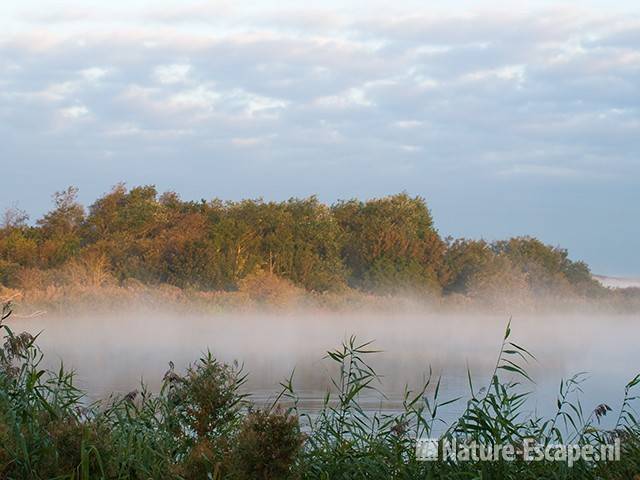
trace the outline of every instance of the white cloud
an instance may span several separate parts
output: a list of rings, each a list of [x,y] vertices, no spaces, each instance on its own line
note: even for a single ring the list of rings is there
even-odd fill
[[[250,117],[262,116],[265,117],[277,117],[279,111],[287,107],[288,102],[280,99],[268,97],[249,92],[239,89],[235,89],[224,96],[232,104],[238,104],[242,110]]]
[[[27,95],[33,98],[39,98],[51,102],[57,102],[62,101],[68,98],[76,91],[77,85],[71,81],[64,82],[49,85],[43,89],[35,92],[28,93]]]
[[[354,107],[370,107],[374,105],[373,101],[368,98],[365,92],[362,88],[355,87],[349,89],[346,91],[333,95],[317,98],[314,102],[317,106],[338,109],[346,109]]]
[[[520,176],[534,176],[551,177],[563,179],[597,178],[598,173],[582,169],[556,165],[517,164],[516,164],[498,172],[498,175],[507,177]]]
[[[245,137],[237,137],[231,139],[231,144],[236,147],[243,148],[248,148],[261,146],[271,141],[276,135],[265,135],[267,136]]]
[[[171,96],[167,102],[169,106],[180,109],[193,109],[210,111],[222,96],[210,87],[203,85],[201,85],[195,88],[181,91]]]
[[[107,75],[110,71],[108,69],[99,67],[93,67],[85,69],[80,71],[80,75],[88,82],[97,82]]]
[[[393,122],[393,126],[397,128],[404,129],[411,129],[419,127],[423,125],[423,122],[422,122],[415,120],[400,120]]]
[[[159,83],[168,85],[180,83],[184,83],[187,79],[192,68],[190,64],[173,64],[169,65],[162,65],[155,68],[153,74],[154,79]]]
[[[89,109],[83,105],[75,105],[77,106],[72,106],[60,109],[59,111],[63,118],[74,120],[83,118],[88,116],[90,113]]]
[[[484,81],[493,79],[506,80],[518,82],[524,81],[525,77],[525,65],[508,65],[498,68],[474,71],[468,74],[463,77],[463,81]]]
[[[421,146],[417,145],[401,145],[400,148],[403,151],[409,153],[415,153],[419,152],[423,150]]]

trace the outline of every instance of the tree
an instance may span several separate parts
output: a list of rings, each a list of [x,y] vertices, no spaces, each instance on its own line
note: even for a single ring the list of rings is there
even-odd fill
[[[350,283],[354,286],[364,288],[371,291],[394,292],[408,289],[422,291],[439,291],[446,245],[439,236],[433,225],[433,220],[424,200],[419,197],[411,198],[405,193],[363,202],[354,200],[338,203],[332,207],[332,212],[342,229],[342,257],[346,266],[350,271]]]
[[[78,188],[70,185],[66,190],[56,192],[53,197],[55,208],[41,219],[37,221],[45,237],[62,237],[76,233],[84,221],[84,208],[78,203],[77,198]]]
[[[77,198],[78,188],[71,186],[65,190],[54,193],[53,198],[55,208],[41,219],[37,221],[40,231],[41,238],[40,251],[41,262],[47,267],[51,267],[60,265],[77,253],[81,246],[80,230],[84,221],[84,208],[78,203]]]
[[[28,214],[24,211],[16,207],[11,207],[6,209],[3,214],[1,223],[0,224],[0,228],[2,231],[6,231],[18,228],[23,228],[27,226],[27,222],[29,218]]]
[[[458,293],[465,294],[469,291],[472,278],[486,265],[492,261],[495,254],[488,243],[483,240],[457,239],[447,238],[447,248],[444,260],[446,273],[443,277],[443,285],[445,293]]]

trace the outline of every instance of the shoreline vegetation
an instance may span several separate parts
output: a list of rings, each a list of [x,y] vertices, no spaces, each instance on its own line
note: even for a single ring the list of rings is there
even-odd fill
[[[155,395],[144,388],[90,404],[74,383],[73,373],[63,368],[48,372],[41,367],[43,355],[30,333],[15,333],[3,323],[12,314],[9,304],[4,306],[0,328],[5,341],[0,351],[0,479],[171,479],[180,480],[223,479],[426,479],[473,478],[510,479],[636,479],[640,468],[640,429],[635,412],[640,375],[630,380],[621,393],[620,405],[598,405],[593,412],[583,411],[580,401],[580,374],[560,383],[555,414],[543,419],[528,411],[525,404],[531,384],[526,365],[536,357],[510,340],[510,324],[497,351],[496,367],[485,385],[474,385],[469,374],[469,389],[466,397],[447,399],[439,398],[440,379],[428,374],[422,386],[414,391],[406,390],[401,411],[393,413],[373,412],[360,407],[360,395],[380,388],[381,379],[368,363],[372,355],[380,355],[370,343],[361,343],[353,336],[323,359],[336,365],[338,373],[330,379],[334,388],[328,393],[318,414],[309,415],[299,410],[294,373],[281,383],[281,392],[268,408],[258,408],[240,391],[247,375],[237,363],[223,364],[207,353],[181,373],[170,362],[160,392]],[[416,458],[416,439],[433,437],[460,445],[480,444],[487,448],[515,447],[513,459],[455,461],[444,458],[425,462]],[[619,460],[593,458],[525,460],[520,452],[525,444],[553,450],[552,445],[572,445],[583,450],[604,451],[611,445],[620,444]],[[462,412],[456,420],[444,425],[439,412],[452,403],[459,405]],[[611,426],[604,427],[605,416]]]
[[[15,300],[21,314],[33,309],[58,310],[81,304],[110,306],[118,303],[175,302],[209,310],[255,308],[319,307],[331,309],[371,307],[412,301],[435,308],[469,308],[494,311],[601,308],[625,312],[640,312],[640,288],[609,289],[598,283],[584,262],[571,260],[566,250],[544,244],[533,237],[517,237],[494,242],[466,239],[440,238],[425,199],[401,194],[366,201],[348,200],[325,206],[314,197],[277,202],[246,200],[237,202],[209,201],[182,201],[175,192],[158,193],[152,185],[128,189],[120,183],[86,209],[77,202],[77,188],[71,187],[54,195],[54,208],[32,224],[24,211],[7,209],[0,226],[0,298]]]

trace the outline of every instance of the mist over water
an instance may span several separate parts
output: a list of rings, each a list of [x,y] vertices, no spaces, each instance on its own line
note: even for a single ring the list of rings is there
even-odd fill
[[[467,365],[470,369],[476,389],[487,385],[497,357],[508,317],[503,315],[442,314],[427,311],[335,313],[308,311],[280,313],[189,314],[147,310],[129,311],[67,316],[50,315],[32,319],[14,319],[9,323],[15,330],[42,331],[38,344],[44,349],[47,368],[59,368],[60,361],[77,372],[77,383],[94,399],[103,398],[114,392],[123,394],[140,387],[141,378],[153,390],[157,390],[171,359],[181,371],[208,349],[219,359],[226,362],[238,360],[249,374],[247,389],[258,404],[272,400],[280,389],[279,385],[295,368],[294,385],[303,399],[302,407],[314,411],[330,385],[329,377],[336,374],[335,366],[322,356],[353,334],[363,341],[374,340],[373,347],[383,351],[370,356],[371,364],[383,378],[380,387],[387,398],[371,395],[363,399],[370,408],[394,409],[400,406],[404,387],[418,388],[431,367],[435,376],[442,375],[441,399],[468,395]],[[541,414],[553,411],[560,380],[582,371],[589,373],[581,396],[586,413],[602,402],[618,409],[622,398],[624,386],[640,369],[640,350],[636,347],[640,326],[636,315],[574,314],[513,316],[511,340],[525,347],[538,358],[525,368],[536,383],[526,387],[533,392],[529,408]],[[462,410],[465,402],[458,402],[449,408],[451,414]]]

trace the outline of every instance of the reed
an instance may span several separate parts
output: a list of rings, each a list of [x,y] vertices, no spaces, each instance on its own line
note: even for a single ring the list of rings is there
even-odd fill
[[[584,412],[580,400],[580,386],[585,377],[580,374],[560,383],[556,413],[545,419],[531,414],[526,402],[531,381],[526,368],[534,355],[510,340],[511,328],[509,323],[498,352],[494,370],[486,385],[479,388],[469,378],[469,394],[464,398],[441,398],[441,379],[428,370],[424,383],[417,390],[406,389],[401,410],[393,413],[364,409],[361,400],[364,393],[381,392],[382,379],[369,364],[370,356],[381,354],[368,342],[360,342],[352,336],[338,348],[327,353],[326,361],[337,364],[337,373],[319,411],[311,413],[301,408],[293,374],[281,383],[281,392],[268,408],[258,408],[241,390],[246,377],[240,365],[219,363],[209,352],[180,374],[171,363],[158,394],[142,389],[93,403],[75,386],[73,374],[62,366],[55,372],[41,368],[43,355],[37,345],[37,336],[13,332],[6,324],[0,323],[5,342],[0,350],[0,478],[15,479],[415,479],[483,478],[632,479],[640,472],[640,430],[634,407],[640,375],[625,386],[620,409],[614,413],[608,405],[601,404],[592,412]],[[416,458],[415,439],[436,436],[440,441],[481,442],[485,445],[522,445],[527,441],[543,446],[559,443],[599,446],[617,439],[622,443],[621,460],[616,462],[577,460],[573,466],[555,461],[528,462],[519,457],[514,461],[456,461],[446,458],[425,462]],[[456,420],[445,424],[441,411],[454,403],[464,409]],[[602,418],[615,413],[614,427],[603,428]],[[2,310],[3,322],[12,313],[8,304]]]

